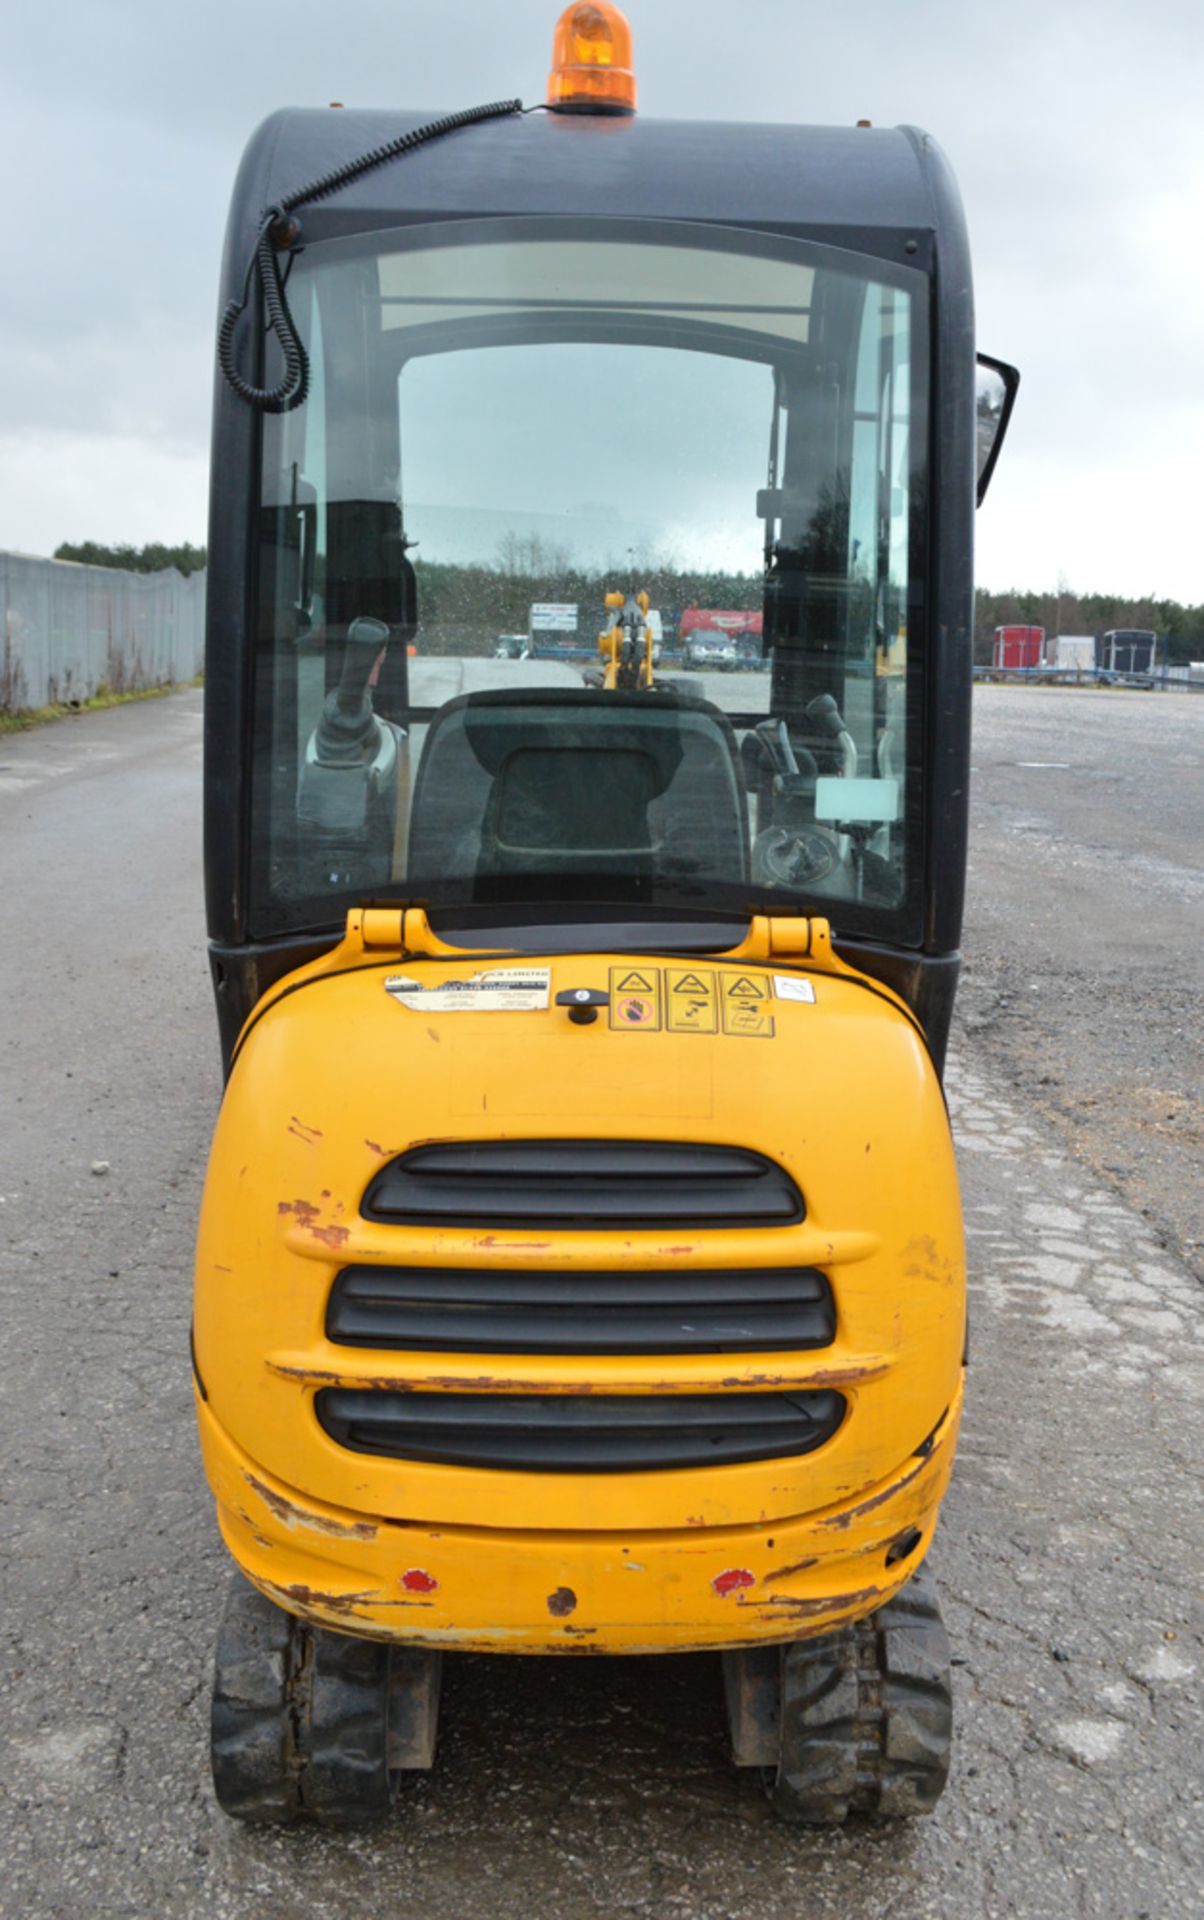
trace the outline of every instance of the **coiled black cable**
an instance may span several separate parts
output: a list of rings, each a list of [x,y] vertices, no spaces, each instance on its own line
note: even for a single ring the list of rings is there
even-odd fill
[[[218,330],[218,361],[228,385],[248,404],[269,413],[285,413],[304,403],[309,387],[309,364],[286,298],[286,274],[281,272],[280,255],[296,240],[298,229],[290,217],[298,207],[325,198],[364,173],[444,135],[483,120],[524,112],[521,100],[514,99],[476,107],[449,115],[399,136],[346,163],[264,210],[252,257],[247,268],[241,299],[228,303]],[[269,330],[275,333],[285,362],[283,375],[274,387],[260,389],[242,375],[235,363],[234,338],[238,323],[249,302],[257,271]]]

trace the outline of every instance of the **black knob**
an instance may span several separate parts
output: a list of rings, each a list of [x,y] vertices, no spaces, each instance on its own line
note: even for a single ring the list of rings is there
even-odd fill
[[[591,1024],[597,1019],[599,1008],[609,1005],[609,993],[594,989],[581,988],[559,991],[555,998],[555,1005],[567,1008],[571,1022],[582,1025]]]

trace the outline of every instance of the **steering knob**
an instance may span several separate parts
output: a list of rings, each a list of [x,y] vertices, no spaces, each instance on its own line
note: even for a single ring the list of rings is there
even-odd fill
[[[609,1006],[610,994],[597,989],[580,988],[563,990],[555,995],[555,1005],[567,1008],[570,1020],[575,1024],[588,1025],[597,1020],[599,1008]]]

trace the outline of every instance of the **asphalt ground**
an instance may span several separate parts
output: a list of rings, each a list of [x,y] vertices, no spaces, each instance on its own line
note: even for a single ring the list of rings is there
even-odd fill
[[[1200,1611],[1194,1574],[1201,1538],[1198,1288],[1176,1249],[1159,1156],[1136,1154],[1122,1175],[1097,1171],[1094,1135],[1075,1126],[1075,1085],[1106,1056],[1120,1107],[1158,1045],[1158,1082],[1181,1065],[1156,969],[1131,956],[1139,935],[1170,954],[1197,996],[1201,966],[1189,884],[1144,875],[1142,847],[1174,876],[1190,873],[1201,817],[1188,803],[1203,710],[1137,694],[1110,708],[993,689],[978,711],[979,807],[991,815],[975,849],[967,1007],[949,1077],[969,1232],[973,1367],[962,1444],[934,1555],[955,1651],[957,1730],[953,1779],[934,1817],[907,1827],[799,1835],[774,1823],[758,1778],[728,1764],[717,1663],[704,1659],[556,1662],[464,1657],[449,1664],[440,1755],[385,1829],[358,1835],[244,1830],[216,1811],[207,1775],[208,1668],[227,1570],[195,1450],[187,1354],[191,1239],[220,1076],[202,933],[199,845],[199,694],[189,693],[0,741],[0,863],[6,907],[0,998],[0,1402],[5,1548],[0,1568],[0,1915],[345,1920],[418,1910],[435,1919],[624,1915],[753,1920],[1076,1915],[1173,1920],[1199,1912]],[[1077,799],[1019,761],[1071,761],[1070,742],[1091,739],[1123,773],[1124,857],[1082,854]],[[1130,1054],[1097,1008],[1070,1041],[1021,966],[1038,953],[1128,993],[1127,1020],[1150,1038]],[[1027,1040],[1036,1012],[1042,1004],[1044,1106],[1029,1087]],[[1118,873],[1144,906],[1145,930],[1124,920]],[[1044,897],[1074,882],[1075,908]]]
[[[1204,1279],[1204,1019],[1201,1012],[1204,935],[1204,695],[986,685],[976,689],[970,865],[959,1015],[962,1029],[1023,1106],[1042,1114],[1083,1163],[1145,1215],[1162,1239]]]

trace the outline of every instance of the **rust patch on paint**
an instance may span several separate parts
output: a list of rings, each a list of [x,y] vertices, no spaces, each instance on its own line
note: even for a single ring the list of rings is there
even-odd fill
[[[320,1210],[318,1206],[304,1199],[297,1199],[293,1201],[281,1201],[277,1203],[277,1212],[281,1215],[294,1215],[301,1226],[307,1226],[319,1216]]]
[[[350,1237],[351,1229],[341,1225],[332,1225],[325,1227],[318,1227],[306,1222],[307,1229],[314,1238],[333,1249],[343,1246]]]
[[[764,1577],[766,1583],[785,1578],[806,1570],[818,1564],[818,1557],[812,1556],[775,1570]]]
[[[324,1137],[322,1131],[310,1126],[303,1122],[295,1114],[290,1117],[290,1122],[286,1131],[301,1139],[305,1144],[314,1145]]]
[[[428,1026],[426,1031],[431,1040],[441,1044],[442,1037],[435,1028]]]
[[[386,1158],[391,1157],[393,1149],[387,1149],[372,1140],[365,1139],[364,1144],[372,1153],[381,1158]]]
[[[889,1370],[889,1362],[876,1359],[871,1361],[841,1365],[811,1367],[786,1373],[766,1373],[726,1376],[719,1382],[722,1388],[793,1388],[798,1391],[855,1384],[881,1377]]]
[[[714,1591],[721,1598],[751,1587],[756,1584],[755,1577],[750,1570],[741,1568],[730,1568],[716,1576],[710,1581]]]
[[[548,1596],[547,1605],[549,1613],[556,1617],[562,1618],[574,1612],[578,1603],[576,1593],[568,1586],[561,1586]]]
[[[597,1634],[597,1627],[592,1627],[570,1624],[565,1626],[561,1631],[566,1635],[583,1638]],[[581,1647],[581,1651],[589,1650]]]
[[[707,1520],[702,1516],[686,1516],[686,1526],[693,1528],[705,1528],[708,1524]]]
[[[302,1608],[313,1608],[323,1612],[331,1612],[345,1616],[354,1615],[360,1607],[373,1601],[375,1591],[371,1589],[351,1593],[327,1592],[313,1589],[302,1583],[283,1585],[269,1583],[273,1589],[287,1604],[291,1602]]]
[[[399,1582],[407,1592],[425,1594],[435,1591],[439,1585],[438,1580],[423,1568],[412,1568],[404,1572]]]
[[[339,1538],[370,1540],[375,1538],[378,1532],[377,1524],[365,1521],[345,1523],[297,1506],[248,1471],[244,1476],[248,1484],[278,1520],[290,1528],[300,1526],[312,1531]]]
[[[870,1610],[882,1597],[882,1589],[875,1585],[851,1593],[802,1598],[778,1594],[768,1594],[758,1605],[763,1618],[783,1619],[787,1618],[811,1619],[832,1613],[842,1618]]]
[[[816,1524],[826,1529],[846,1530],[854,1520],[858,1520],[894,1498],[929,1467],[933,1456],[928,1454],[907,1472],[878,1493],[841,1513],[820,1521]]]

